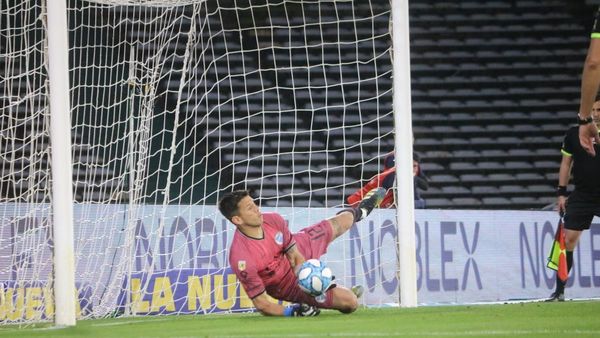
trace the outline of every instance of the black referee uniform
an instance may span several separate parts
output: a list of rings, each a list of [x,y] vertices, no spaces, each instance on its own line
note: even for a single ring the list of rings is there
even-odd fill
[[[590,156],[580,144],[579,137],[579,126],[569,128],[564,138],[561,150],[563,157],[570,157],[570,172],[575,188],[566,201],[564,220],[564,228],[573,231],[582,231],[590,228],[592,220],[595,215],[600,216],[600,146],[594,143],[594,147],[598,155],[594,157]],[[556,275],[556,288],[554,292],[547,301],[565,301],[564,293],[565,283]],[[573,251],[566,251],[567,270],[570,271],[573,264]],[[567,192],[564,189],[561,194]],[[561,163],[561,167],[565,164]]]
[[[572,179],[575,189],[570,195],[566,203],[566,209],[564,219],[564,225],[566,229],[576,230],[581,231],[589,228],[594,215],[600,216],[600,146],[596,144],[594,146],[598,155],[594,157],[590,156],[581,146],[579,140],[579,125],[569,129],[565,135],[561,151],[563,155],[572,157],[572,166],[571,171]]]

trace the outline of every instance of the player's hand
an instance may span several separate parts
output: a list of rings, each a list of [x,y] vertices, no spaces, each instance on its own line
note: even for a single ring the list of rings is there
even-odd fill
[[[600,139],[597,128],[595,123],[587,123],[589,124],[579,126],[579,137],[580,143],[582,147],[588,153],[592,156],[596,155],[594,147],[594,141],[596,144],[600,144]]]
[[[314,306],[311,306],[307,304],[295,304],[294,307],[293,316],[307,317],[314,316],[318,316],[320,313],[320,309]]]
[[[560,215],[564,215],[564,213],[566,209],[566,197],[564,196],[559,196],[557,202],[557,207]]]

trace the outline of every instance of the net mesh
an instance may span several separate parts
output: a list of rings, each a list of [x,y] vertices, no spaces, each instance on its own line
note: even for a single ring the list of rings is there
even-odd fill
[[[285,215],[294,231],[325,215],[322,208],[343,207],[346,198],[381,170],[383,155],[393,150],[389,18],[389,3],[385,1],[154,1],[68,1],[70,83],[76,262],[76,283],[79,316],[85,318],[119,314],[184,313],[247,310],[251,304],[227,267],[227,245],[233,230],[213,207],[222,192],[240,188],[250,190],[265,210],[276,210]],[[0,323],[51,319],[51,215],[49,122],[45,14],[43,1],[16,2],[4,0],[0,9],[0,88],[2,92],[2,154],[0,252]],[[394,270],[395,262],[377,262],[378,267],[358,272],[340,257],[331,263],[339,279],[355,284],[385,266]],[[375,239],[379,232],[372,224],[340,240],[341,251],[348,251],[356,241]],[[375,244],[361,247],[363,256],[373,257]]]

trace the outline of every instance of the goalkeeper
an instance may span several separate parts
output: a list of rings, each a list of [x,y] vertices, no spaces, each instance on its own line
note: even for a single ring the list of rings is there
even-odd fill
[[[351,208],[343,210],[333,217],[301,230],[293,235],[282,216],[276,213],[262,213],[247,191],[239,190],[228,193],[220,199],[218,207],[223,216],[233,223],[237,228],[232,241],[229,254],[229,263],[256,309],[266,316],[314,316],[319,314],[319,308],[335,309],[343,313],[352,313],[358,308],[358,297],[362,292],[361,287],[352,290],[332,284],[323,296],[315,298],[302,291],[298,285],[297,270],[306,259],[318,258],[325,253],[330,242],[350,229],[354,223],[363,219],[379,204],[385,193],[384,189],[378,187],[365,196],[357,208]],[[287,307],[269,301],[268,296],[296,304]]]

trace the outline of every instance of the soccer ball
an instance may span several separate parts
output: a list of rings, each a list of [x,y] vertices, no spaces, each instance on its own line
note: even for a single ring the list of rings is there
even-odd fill
[[[333,277],[331,269],[327,267],[325,263],[315,259],[309,259],[302,264],[298,273],[298,285],[303,291],[313,296],[320,296],[325,292],[333,281]]]

